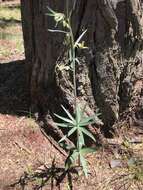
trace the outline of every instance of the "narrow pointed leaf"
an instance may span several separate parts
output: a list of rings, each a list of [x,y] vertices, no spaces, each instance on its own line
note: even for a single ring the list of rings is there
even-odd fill
[[[71,159],[72,163],[77,160],[77,159],[79,155],[79,153],[76,149],[70,157],[70,161]]]
[[[61,140],[57,143],[60,143],[64,141],[67,137],[67,135],[66,135],[61,138],[63,139],[59,139]]]
[[[90,132],[86,129],[84,127],[80,127],[80,129],[83,133],[89,137],[94,141],[96,142],[96,141],[94,137],[91,132]]]
[[[98,149],[94,148],[82,148],[80,151],[81,155],[85,155],[89,153],[93,153]]]
[[[75,60],[79,65],[80,62],[78,58],[76,58]]]
[[[95,121],[89,121],[91,122],[79,123],[79,126],[82,127],[90,125],[95,124]]]
[[[87,117],[82,119],[79,124],[82,128],[82,126],[92,125],[90,124],[95,124],[94,116],[90,116],[92,117]]]
[[[84,173],[86,178],[88,177],[88,171],[87,166],[87,162],[84,157],[80,154],[80,160],[83,170]]]
[[[79,124],[81,117],[80,108],[79,104],[77,104],[76,111],[76,119]]]
[[[71,114],[69,112],[64,106],[61,106],[68,116],[69,118],[75,122],[75,120]]]
[[[48,29],[49,32],[55,32],[67,34],[68,32],[62,30],[58,30]]]
[[[85,145],[84,137],[83,133],[79,130],[79,142],[80,148],[83,148],[81,147]]]
[[[100,112],[98,113],[96,113],[96,115],[97,117],[102,115]]]
[[[94,120],[94,116],[89,116],[88,118],[88,116],[84,118],[83,117],[80,123],[85,123],[89,122],[89,125],[91,121],[92,123]]]
[[[72,123],[70,124],[74,125],[73,121],[71,120],[61,116],[57,114],[54,114],[56,117],[68,123]]]
[[[71,128],[72,126],[68,124],[70,123],[65,124],[67,123],[56,123],[54,122],[57,126],[65,128],[68,128],[66,127]]]
[[[69,137],[70,136],[78,129],[75,127],[73,128],[69,131],[67,136]]]
[[[54,14],[57,13],[53,10],[48,6],[47,5],[48,10],[52,13]]]
[[[73,145],[69,145],[64,142],[60,142],[62,143],[59,143],[60,147],[64,148],[65,150],[69,151],[74,148]]]
[[[72,61],[72,57],[71,48],[69,51],[69,59],[71,63]]]
[[[96,113],[95,113],[97,117],[103,114],[100,113],[100,111],[98,107],[96,110]]]
[[[70,168],[72,164],[76,161],[79,155],[79,152],[76,150],[74,150],[72,154],[68,157],[65,163],[65,168],[66,170]]]
[[[77,47],[78,44],[83,37],[84,35],[87,31],[86,29],[78,38],[75,43],[74,46],[75,47]]]
[[[46,13],[44,14],[52,17],[56,16],[54,14],[50,13]]]

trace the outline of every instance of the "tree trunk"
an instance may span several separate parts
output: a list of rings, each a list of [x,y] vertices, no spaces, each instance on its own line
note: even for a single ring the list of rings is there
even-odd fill
[[[89,49],[84,52],[77,52],[81,62],[77,67],[77,88],[79,103],[88,102],[88,111],[100,109],[102,120],[106,129],[109,129],[115,122],[119,120],[122,113],[127,110],[133,105],[134,94],[138,93],[137,102],[141,93],[143,73],[143,58],[142,54],[143,46],[143,4],[142,0],[70,0],[69,5],[72,9],[74,1],[76,3],[73,11],[72,20],[72,25],[74,32],[75,40],[81,34],[83,30],[88,29],[84,39]],[[27,70],[31,94],[31,102],[32,110],[38,113],[38,118],[42,118],[41,124],[47,124],[49,129],[53,128],[52,118],[54,113],[62,112],[60,106],[62,104],[72,111],[73,105],[73,85],[71,76],[69,71],[60,69],[60,64],[66,63],[66,57],[65,48],[63,44],[64,39],[64,35],[59,33],[51,33],[47,29],[53,29],[55,24],[52,18],[46,15],[48,11],[47,6],[58,12],[65,13],[66,7],[66,0],[21,0],[23,28]],[[58,131],[55,125],[55,132]],[[135,85],[139,83],[139,88]]]

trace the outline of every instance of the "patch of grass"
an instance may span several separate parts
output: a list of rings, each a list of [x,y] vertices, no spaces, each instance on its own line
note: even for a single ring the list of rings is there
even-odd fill
[[[0,57],[8,57],[10,54],[9,50],[5,49],[0,49]]]
[[[18,44],[18,48],[20,43],[21,45],[21,41],[23,44],[22,35],[21,33],[12,34],[14,33],[7,33],[7,31],[0,31],[0,40],[6,40],[11,41],[16,43],[14,44]]]
[[[2,46],[0,49],[0,60],[3,60],[8,59],[12,56],[13,58],[13,55],[22,55],[24,51],[23,42],[23,38],[21,24],[21,20],[20,5],[18,4],[13,6],[7,5],[1,5],[0,8],[0,38]]]
[[[129,168],[130,173],[132,173],[133,177],[134,180],[142,183],[143,185],[143,160],[137,159],[135,160],[133,160],[133,162]]]
[[[24,50],[23,43],[23,39],[20,39],[16,41],[16,48],[19,53],[23,52]]]
[[[17,21],[21,21],[21,19],[20,6],[18,6],[13,8],[6,6],[2,6],[1,4],[0,9],[0,20],[11,21],[9,20],[13,21],[11,20],[15,21],[13,20]]]
[[[105,183],[104,187],[101,189],[106,190],[110,189],[110,187],[116,187],[117,190],[139,190],[143,189],[143,160],[142,160],[138,158],[132,158],[128,160],[127,167],[121,167],[120,169],[116,170],[114,171],[116,171],[111,180],[108,181],[110,182]]]

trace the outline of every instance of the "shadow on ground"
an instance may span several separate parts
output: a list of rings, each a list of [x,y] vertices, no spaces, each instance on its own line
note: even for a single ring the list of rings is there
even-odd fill
[[[78,176],[78,170],[77,172],[76,168],[72,168],[69,170],[65,170],[65,168],[60,167],[56,167],[55,160],[56,159],[53,159],[51,167],[48,167],[44,165],[43,167],[38,169],[37,171],[32,174],[24,173],[25,174],[21,176],[20,180],[6,188],[14,188],[19,186],[20,188],[24,190],[27,189],[28,186],[31,181],[33,184],[33,188],[34,190],[38,190],[43,189],[43,190],[48,188],[49,189],[54,190],[55,188],[59,190],[61,189],[61,184],[65,182],[66,178],[67,180],[67,184],[70,190],[74,189],[73,188],[73,180],[74,180],[77,180]],[[74,179],[73,179],[73,175],[74,175]]]
[[[28,115],[26,114],[29,110],[29,94],[26,81],[26,72],[24,60],[19,61],[18,59],[18,61],[0,64],[0,113],[4,114],[19,115]]]
[[[0,20],[0,27],[4,29],[5,28],[12,25],[18,25],[16,24],[21,25],[21,21],[13,18],[7,19],[3,19],[5,18],[1,19]]]

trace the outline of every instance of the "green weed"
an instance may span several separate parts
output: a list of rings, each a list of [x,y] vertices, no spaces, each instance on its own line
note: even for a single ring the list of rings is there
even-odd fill
[[[3,44],[0,50],[0,58],[3,59],[4,59],[13,55],[13,51],[14,53],[15,54],[20,54],[24,52],[23,39],[21,25],[20,20],[21,22],[21,19],[20,6],[13,7],[9,7],[6,5],[1,5],[0,8],[0,40],[2,40],[2,44]]]
[[[73,78],[74,94],[74,111],[73,116],[63,105],[62,108],[63,110],[67,116],[68,117],[63,117],[57,114],[55,114],[56,117],[62,121],[62,123],[56,123],[58,127],[67,128],[68,130],[67,134],[59,141],[59,143],[66,147],[69,151],[69,154],[65,162],[65,166],[66,170],[68,170],[77,162],[78,162],[78,166],[81,166],[86,177],[88,176],[87,160],[85,159],[85,155],[89,153],[95,152],[97,150],[94,148],[90,148],[86,147],[85,141],[85,137],[88,137],[94,141],[96,141],[94,136],[92,134],[88,129],[87,126],[95,123],[95,115],[91,116],[86,116],[85,112],[86,106],[84,106],[84,109],[81,109],[79,104],[77,101],[77,97],[76,70],[76,64],[80,62],[78,58],[76,53],[77,49],[85,49],[89,48],[85,46],[85,42],[81,40],[85,34],[86,34],[87,30],[84,30],[81,34],[76,40],[74,39],[73,30],[71,24],[71,16],[73,12],[74,8],[74,4],[72,10],[69,11],[68,6],[68,0],[66,1],[67,5],[67,9],[66,14],[56,12],[50,8],[48,7],[49,11],[47,15],[52,16],[55,21],[55,29],[49,29],[50,32],[57,32],[65,34],[65,40],[67,48],[68,56],[68,65],[63,65],[62,68],[67,70],[72,71]],[[70,136],[74,134],[76,135],[76,140],[75,147],[67,147],[67,145],[63,143],[65,139],[70,137]],[[58,26],[59,25],[63,25],[61,26],[65,29],[59,31]]]

